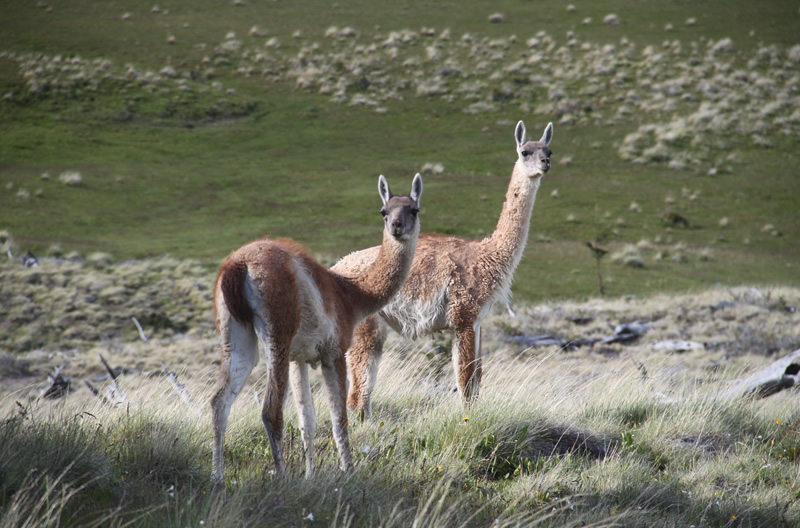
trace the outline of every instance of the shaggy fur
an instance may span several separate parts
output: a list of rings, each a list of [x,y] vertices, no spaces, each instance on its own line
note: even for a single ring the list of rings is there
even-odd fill
[[[409,197],[392,195],[383,176],[378,180],[385,224],[382,244],[378,249],[373,263],[354,276],[346,277],[328,270],[313,260],[300,245],[289,239],[261,239],[248,244],[230,254],[221,265],[214,290],[214,308],[222,355],[219,383],[211,402],[213,418],[214,442],[212,461],[214,482],[224,481],[223,462],[224,436],[231,407],[258,360],[258,342],[262,344],[268,366],[267,385],[262,415],[277,473],[284,474],[283,441],[283,406],[288,384],[292,385],[305,452],[307,478],[314,474],[314,433],[316,422],[307,368],[321,365],[333,426],[333,434],[343,468],[350,471],[352,462],[347,431],[346,391],[347,375],[345,352],[351,345],[354,328],[366,317],[383,307],[401,287],[411,267],[419,233],[418,211],[422,188],[421,176],[416,174]]]
[[[522,257],[527,240],[530,220],[541,176],[549,170],[551,152],[548,146],[552,138],[552,123],[548,124],[539,142],[526,141],[524,124],[520,121],[514,131],[518,158],[514,167],[502,211],[494,233],[481,241],[436,234],[420,235],[416,255],[408,279],[396,297],[379,312],[381,322],[370,316],[356,331],[354,343],[348,353],[351,382],[348,404],[351,408],[363,410],[365,416],[370,415],[372,394],[385,336],[385,323],[410,340],[438,330],[449,330],[454,334],[452,356],[459,391],[466,406],[478,396],[481,373],[481,337],[480,324],[495,301],[508,299],[513,274]],[[358,275],[371,265],[379,251],[375,247],[350,254],[338,262],[331,270],[346,275]]]

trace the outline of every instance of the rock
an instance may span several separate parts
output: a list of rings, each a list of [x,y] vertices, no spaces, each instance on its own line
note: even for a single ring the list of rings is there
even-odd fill
[[[664,340],[655,343],[653,346],[654,350],[660,352],[666,352],[679,353],[705,350],[705,345],[697,342],[680,340]]]

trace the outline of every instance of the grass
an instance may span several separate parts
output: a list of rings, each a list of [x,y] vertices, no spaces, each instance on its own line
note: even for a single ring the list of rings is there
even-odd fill
[[[0,29],[0,249],[17,257],[29,250],[41,257],[39,268],[23,268],[16,258],[0,262],[0,451],[15,454],[0,460],[0,526],[587,526],[792,526],[800,523],[796,391],[757,400],[720,400],[727,382],[800,347],[797,267],[800,257],[797,185],[799,13],[795,2],[639,2],[575,3],[575,12],[534,1],[408,3],[340,2],[220,2],[179,0],[159,8],[132,2],[50,1],[8,3]],[[264,385],[261,366],[232,412],[225,453],[227,483],[223,494],[210,488],[209,400],[217,357],[209,297],[215,267],[229,251],[263,234],[294,237],[325,262],[380,241],[375,177],[382,172],[398,192],[427,164],[444,167],[424,176],[423,230],[482,238],[495,227],[514,160],[513,128],[521,118],[534,140],[549,120],[555,124],[553,169],[541,186],[527,250],[514,282],[516,318],[498,306],[484,324],[484,344],[490,351],[480,402],[466,414],[458,404],[443,335],[409,345],[392,338],[374,398],[374,419],[349,427],[358,467],[350,476],[339,472],[324,403],[318,403],[318,478],[303,479],[301,442],[293,410],[286,419],[287,478],[277,480],[252,392]],[[560,339],[607,337],[615,325],[636,321],[652,325],[638,342],[571,349],[521,347],[511,337],[548,334]],[[130,404],[104,405],[82,382],[107,390],[98,353],[126,371],[119,379]],[[41,399],[43,380],[59,366],[73,388],[64,400]],[[194,402],[189,407],[165,381],[164,368],[176,370]],[[607,300],[597,299],[597,270],[587,240],[610,252],[599,262]],[[657,352],[657,343],[681,339],[701,345],[681,354]],[[620,25],[602,24],[608,13],[618,14]],[[131,317],[140,323],[149,341],[142,341]],[[487,21],[495,11],[504,15],[502,24]]]
[[[797,124],[770,125],[763,137],[772,148],[755,147],[742,131],[722,136],[703,130],[700,144],[671,145],[667,156],[690,156],[687,170],[668,169],[668,161],[634,165],[620,157],[617,147],[640,126],[685,120],[699,105],[674,97],[672,110],[655,110],[644,81],[668,84],[692,78],[682,91],[704,100],[709,96],[696,87],[723,65],[731,76],[738,68],[776,81],[723,113],[747,123],[761,96],[773,99],[793,86],[786,51],[796,43],[797,14],[791,2],[773,2],[766,12],[741,1],[722,18],[715,2],[697,4],[696,25],[685,25],[686,10],[620,2],[601,7],[578,4],[575,14],[551,12],[531,24],[523,14],[534,7],[513,2],[458,5],[459,17],[452,20],[444,4],[424,19],[408,6],[337,6],[175,4],[154,13],[133,2],[102,5],[74,2],[39,8],[26,2],[9,8],[14,24],[0,36],[0,91],[15,94],[0,105],[4,126],[0,148],[0,226],[14,235],[21,249],[41,254],[53,243],[86,254],[101,250],[120,260],[165,254],[198,259],[213,269],[228,251],[255,237],[291,235],[327,261],[379,242],[374,179],[383,172],[398,189],[427,163],[442,163],[444,172],[427,176],[423,229],[479,238],[494,230],[514,158],[512,132],[517,119],[524,119],[532,136],[550,120],[555,121],[555,169],[546,178],[532,219],[532,240],[514,284],[516,298],[531,301],[596,294],[594,261],[584,242],[594,239],[613,250],[643,238],[685,244],[697,252],[710,248],[720,259],[662,263],[635,272],[607,263],[608,295],[639,294],[764,280],[796,285],[798,223],[794,221]],[[59,86],[31,93],[24,77],[43,83],[57,73],[35,73],[58,56],[86,73],[79,83],[63,72]],[[416,31],[415,41],[397,46],[396,60],[364,50],[397,31]],[[443,64],[455,64],[462,74],[441,78],[447,91],[443,96],[417,97],[415,86],[436,77]],[[526,72],[513,64],[532,53],[526,40],[545,30],[542,68]],[[648,44],[659,52],[664,39],[680,41],[680,52],[664,52],[661,64],[641,59]],[[609,60],[629,77],[620,88],[609,75],[590,73]],[[735,36],[732,51],[706,56],[706,41]],[[297,72],[311,65],[327,73],[310,76],[311,89],[296,88]],[[673,210],[689,220],[689,229],[665,227],[661,216]],[[59,173],[79,171],[83,182],[74,188],[58,182]],[[330,26],[354,28],[355,36],[338,39],[324,36]],[[639,92],[641,107],[615,100],[619,90]],[[319,89],[343,81],[343,102]],[[622,23],[613,27],[600,22],[607,12],[616,12]],[[493,105],[494,111],[463,112],[475,102]],[[504,23],[491,25],[486,17],[495,10],[505,13]],[[238,51],[224,47],[231,30],[241,43]],[[387,109],[377,114],[372,103],[350,105],[358,96]],[[425,60],[426,46],[438,49],[438,59]],[[254,24],[267,34],[263,37],[248,36]],[[699,64],[693,69],[684,67],[694,52]],[[278,48],[263,47],[271,36],[279,39]],[[673,22],[673,32],[661,31],[665,20]],[[628,210],[633,200],[640,204],[640,214]],[[483,88],[459,90],[462,82]],[[472,44],[461,42],[463,33],[472,35]],[[573,159],[568,166],[557,165],[562,157]],[[633,111],[616,118],[623,105]],[[571,30],[579,45],[568,45]],[[615,44],[610,56],[601,46]],[[449,27],[450,41],[439,37]],[[683,199],[682,188],[696,199]],[[566,96],[552,99],[552,89]]]
[[[122,378],[131,404],[113,407],[76,395],[55,406],[43,400],[6,408],[1,442],[5,451],[21,455],[3,460],[3,525],[13,525],[21,519],[36,525],[173,526],[204,525],[367,526],[551,525],[698,526],[790,526],[798,522],[797,419],[792,394],[759,401],[720,402],[715,395],[731,372],[709,373],[698,383],[684,385],[677,399],[669,404],[658,396],[658,378],[644,379],[627,359],[595,365],[595,375],[578,377],[568,384],[542,371],[542,361],[505,357],[490,361],[484,394],[476,407],[466,414],[458,410],[457,396],[420,377],[419,363],[399,361],[390,353],[376,399],[376,417],[350,427],[357,463],[353,475],[340,473],[324,404],[318,404],[321,434],[317,436],[319,475],[311,482],[302,478],[302,448],[293,413],[286,434],[288,474],[282,481],[272,474],[269,450],[254,400],[242,397],[232,415],[225,456],[227,481],[224,496],[209,486],[210,442],[206,405],[186,406],[162,379]],[[207,373],[183,380],[196,401],[205,401],[211,390]],[[569,369],[568,362],[550,357],[547,367]],[[530,398],[530,387],[536,385],[536,398]]]
[[[516,317],[497,307],[483,324],[483,339],[488,353],[480,402],[467,413],[461,409],[451,369],[446,336],[434,336],[410,344],[391,334],[373,401],[373,417],[362,424],[354,416],[349,431],[356,461],[354,474],[341,474],[324,398],[317,398],[317,479],[305,481],[301,438],[292,404],[287,406],[285,446],[288,476],[276,480],[254,390],[263,398],[264,365],[258,365],[232,411],[225,452],[226,489],[223,495],[211,489],[209,405],[219,358],[207,294],[214,275],[195,262],[164,257],[112,264],[101,254],[82,261],[43,259],[35,269],[7,260],[0,264],[0,320],[2,324],[0,450],[16,455],[0,460],[0,523],[4,526],[205,526],[218,525],[455,526],[497,524],[504,526],[615,526],[790,526],[800,521],[796,390],[759,400],[719,398],[729,382],[800,347],[798,288],[723,287],[681,295],[514,305]],[[544,334],[571,339],[607,337],[617,323],[646,322],[651,327],[638,341],[562,350],[556,346],[525,348],[512,338]],[[91,393],[87,381],[105,395],[110,387],[98,354],[120,373],[118,381],[129,403],[109,404]],[[46,377],[59,367],[72,388],[65,399],[43,398]],[[699,344],[687,352],[660,353],[658,343],[679,339]],[[166,380],[165,369],[174,370],[191,398],[188,405]],[[135,314],[148,341],[142,341],[130,315]],[[321,394],[321,379],[312,379],[313,392]]]

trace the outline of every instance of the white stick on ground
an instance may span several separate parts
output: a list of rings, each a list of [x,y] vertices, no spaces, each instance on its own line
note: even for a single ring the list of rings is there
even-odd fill
[[[184,385],[180,384],[177,380],[177,376],[174,372],[167,370],[166,366],[162,365],[162,367],[167,379],[175,390],[189,407],[193,407],[193,403],[189,394],[186,390]]]
[[[143,341],[147,342],[149,340],[148,339],[144,333],[142,327],[135,316],[131,317],[131,318],[138,330],[140,336]]]

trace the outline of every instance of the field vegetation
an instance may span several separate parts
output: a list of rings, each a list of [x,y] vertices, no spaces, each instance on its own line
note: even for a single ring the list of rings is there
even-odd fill
[[[250,525],[323,526],[595,525],[602,526],[791,526],[800,521],[797,392],[787,391],[762,399],[728,395],[732,381],[800,347],[800,289],[785,287],[723,287],[681,295],[659,295],[635,302],[626,299],[514,304],[515,315],[498,306],[486,322],[487,367],[480,402],[467,412],[461,410],[443,335],[409,343],[391,335],[374,400],[374,416],[362,424],[354,416],[350,431],[358,468],[351,476],[340,473],[323,398],[317,399],[319,474],[312,483],[304,479],[302,446],[293,408],[288,413],[285,447],[289,476],[276,480],[258,403],[263,396],[265,364],[258,366],[232,412],[226,447],[226,491],[213,490],[210,479],[210,421],[208,405],[219,361],[208,297],[214,274],[196,262],[162,257],[114,264],[101,254],[81,261],[45,259],[36,268],[5,260],[0,267],[2,336],[0,449],[9,455],[0,462],[3,526],[204,526]],[[601,342],[622,323],[647,329],[637,340]],[[549,335],[555,342],[531,348],[527,337]],[[105,359],[117,377],[113,382],[101,361]],[[312,383],[314,393],[321,393],[321,378]],[[68,392],[49,397],[54,385]]]
[[[494,228],[514,159],[513,127],[521,118],[531,131],[555,122],[554,169],[545,180],[534,214],[530,246],[514,284],[516,297],[531,301],[597,294],[596,275],[587,239],[614,250],[643,239],[667,251],[679,244],[684,258],[651,260],[635,270],[603,263],[609,295],[650,293],[675,288],[796,279],[798,255],[797,208],[798,75],[800,14],[791,2],[772,2],[764,9],[739,1],[734,8],[701,2],[691,14],[684,5],[650,6],[574,4],[574,11],[528,2],[441,4],[436,8],[329,4],[181,2],[147,7],[135,2],[14,2],[0,39],[0,115],[2,119],[2,228],[10,230],[24,248],[43,255],[53,243],[86,254],[102,250],[118,260],[165,254],[199,259],[212,268],[233,248],[265,234],[293,236],[327,261],[377,242],[375,175],[407,177],[427,166],[424,230],[483,237]],[[487,20],[496,11],[504,15],[498,24]],[[602,22],[607,14],[616,14],[616,25]]]
[[[794,526],[800,524],[799,421],[796,389],[765,398],[729,396],[730,383],[800,347],[800,221],[800,149],[800,13],[795,2],[575,2],[569,5],[517,0],[436,3],[187,1],[164,3],[28,0],[4,4],[0,29],[0,235],[0,278],[0,452],[0,526]],[[287,479],[275,479],[257,402],[263,390],[263,361],[233,409],[226,448],[227,489],[211,489],[209,399],[218,363],[210,300],[215,268],[229,251],[261,235],[292,236],[325,262],[381,241],[375,179],[424,175],[423,230],[480,238],[494,229],[515,157],[513,129],[520,118],[532,132],[554,122],[553,168],[542,181],[527,250],[514,280],[512,305],[496,307],[485,324],[487,364],[480,401],[466,413],[458,404],[445,336],[408,343],[393,335],[380,373],[372,420],[350,424],[357,469],[349,476],[339,472],[323,397],[318,399],[318,477],[303,479],[300,433],[291,409],[286,433]],[[601,342],[623,323],[643,329],[637,340]],[[53,380],[67,395],[44,397]],[[99,357],[106,359],[118,379],[113,383]],[[39,259],[36,267],[21,264],[25,254]]]

